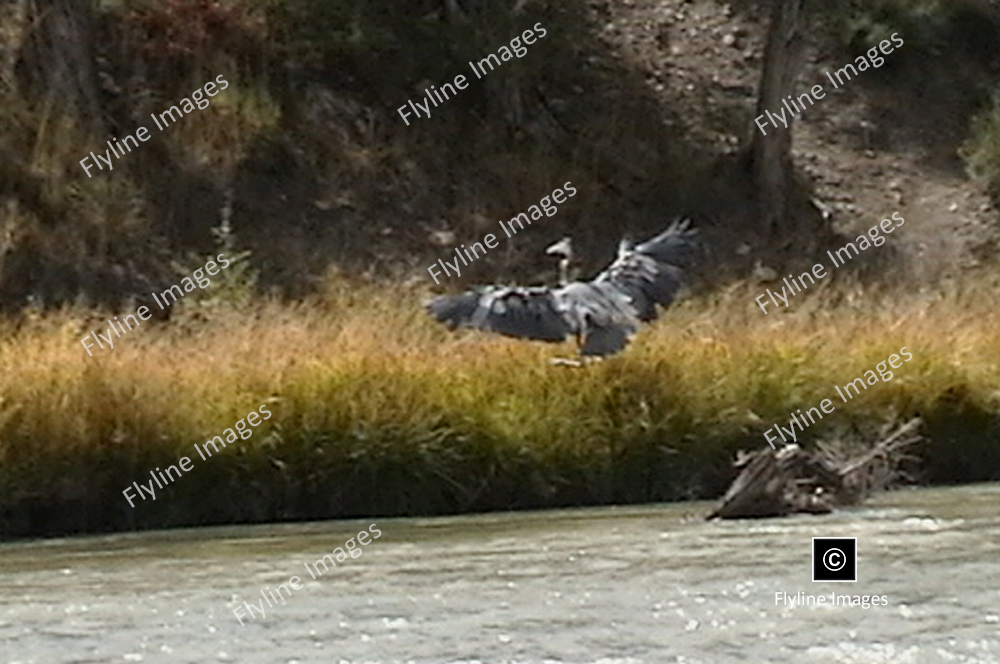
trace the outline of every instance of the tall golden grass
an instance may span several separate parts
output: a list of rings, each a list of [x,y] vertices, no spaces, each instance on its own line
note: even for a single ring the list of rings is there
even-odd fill
[[[939,294],[862,292],[858,286],[806,293],[765,317],[753,301],[761,288],[741,283],[715,296],[685,301],[643,330],[623,354],[582,368],[550,367],[547,358],[575,353],[575,348],[518,341],[467,331],[452,334],[426,317],[419,306],[428,293],[416,287],[365,285],[333,279],[323,296],[303,305],[263,302],[246,309],[180,310],[168,324],[147,322],[89,358],[78,340],[108,315],[78,310],[28,318],[3,330],[0,353],[0,516],[4,535],[372,514],[415,514],[573,504],[662,500],[715,495],[725,487],[734,450],[761,446],[763,430],[788,421],[788,412],[831,398],[837,410],[799,436],[805,446],[820,436],[870,433],[887,420],[921,414],[927,423],[926,478],[932,481],[966,481],[1000,477],[1000,299],[996,275],[980,275],[975,281]],[[197,458],[191,445],[208,440],[266,401],[274,415],[250,437],[205,462]],[[194,470],[132,509],[120,494],[125,487],[185,455],[194,461]],[[877,384],[845,405],[833,388],[860,376],[904,345],[914,356],[889,382]]]

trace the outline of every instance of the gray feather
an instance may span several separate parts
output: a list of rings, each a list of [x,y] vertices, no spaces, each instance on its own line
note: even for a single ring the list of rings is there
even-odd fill
[[[464,326],[499,333],[504,335],[544,341],[564,341],[568,332],[564,321],[557,311],[551,290],[544,288],[486,287],[461,294],[440,296],[428,303],[427,309],[440,322],[445,322],[451,327]]]
[[[580,350],[581,355],[588,356],[605,356],[615,354],[623,350],[629,341],[631,335],[626,329],[619,327],[598,327],[589,330],[584,338],[584,342]]]
[[[580,354],[601,356],[615,354],[625,347],[642,322],[656,320],[656,305],[666,306],[672,303],[683,283],[682,267],[696,243],[687,221],[673,223],[670,228],[644,243],[636,245],[623,241],[614,262],[591,282],[571,282],[554,289],[488,286],[456,295],[439,296],[426,304],[429,313],[450,327],[465,326],[515,337],[554,342],[564,341],[568,335],[576,335],[581,342]],[[565,252],[570,253],[569,242],[565,239]]]
[[[629,296],[641,321],[647,322],[657,319],[656,305],[667,306],[672,303],[683,284],[683,273],[677,264],[683,264],[689,260],[691,252],[697,245],[694,239],[696,231],[688,228],[689,220],[673,223],[667,230],[651,239],[630,249],[620,248],[618,257],[606,270],[595,278],[595,282],[609,282]]]

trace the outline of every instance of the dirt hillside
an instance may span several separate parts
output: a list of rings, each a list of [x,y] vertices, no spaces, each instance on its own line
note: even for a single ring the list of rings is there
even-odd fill
[[[835,91],[824,76],[865,52],[848,53],[819,39],[808,47],[807,62],[795,88],[798,95],[820,83],[827,96],[798,116],[794,124],[793,152],[796,168],[813,192],[813,203],[831,220],[834,230],[847,236],[864,231],[897,209],[906,219],[905,231],[892,238],[892,245],[903,253],[912,275],[922,283],[932,283],[978,264],[994,254],[998,215],[982,185],[968,179],[958,152],[968,127],[968,118],[939,80],[947,77],[954,61],[941,63],[930,73],[922,69],[923,59],[906,44],[887,56],[880,70],[869,70]],[[734,154],[747,133],[757,130],[753,122],[767,19],[755,6],[737,10],[725,3],[665,0],[652,1],[591,2],[593,20],[603,22],[603,37],[622,59],[643,72],[650,91],[676,110],[684,132],[705,144],[716,144],[719,155]],[[759,240],[747,256],[750,264],[781,247],[762,247]]]

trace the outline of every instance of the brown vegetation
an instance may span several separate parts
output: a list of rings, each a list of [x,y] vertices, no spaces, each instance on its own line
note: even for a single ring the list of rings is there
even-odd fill
[[[884,359],[886,351],[907,345],[915,358],[890,381],[839,407],[800,439],[804,444],[848,432],[867,438],[883,421],[920,415],[926,423],[916,478],[936,482],[996,479],[1000,461],[1000,350],[995,333],[1000,302],[995,281],[941,298],[864,293],[864,305],[811,293],[792,314],[763,316],[752,300],[752,286],[676,307],[620,356],[580,369],[550,368],[545,358],[570,349],[508,340],[475,333],[451,334],[429,321],[417,305],[426,292],[332,280],[323,299],[308,305],[181,309],[166,327],[145,324],[91,359],[76,346],[92,323],[75,311],[24,322],[0,347],[0,511],[4,535],[373,514],[419,514],[618,502],[654,501],[719,495],[732,475],[728,467],[735,451],[762,445],[762,431],[794,409],[836,395],[832,386]],[[275,415],[248,440],[229,446],[224,454],[201,463],[156,498],[130,509],[120,493],[128,483],[186,453],[264,401]]]
[[[890,63],[804,113],[791,140],[797,187],[789,213],[800,229],[776,240],[759,226],[748,147],[768,14],[755,2],[516,2],[317,2],[305,0],[71,2],[14,0],[0,10],[0,304],[5,314],[0,361],[0,535],[373,514],[409,514],[718,496],[730,478],[733,451],[757,445],[763,424],[830,395],[831,387],[907,344],[916,358],[893,381],[840,408],[827,426],[872,431],[882,422],[919,414],[926,423],[920,479],[937,482],[996,478],[998,459],[995,224],[996,118],[987,94],[995,78],[997,24],[992,10],[978,3],[889,0],[826,5],[810,18],[802,81],[898,28],[908,41]],[[478,262],[456,283],[551,280],[541,248],[571,233],[589,271],[609,261],[619,235],[650,236],[677,215],[692,215],[710,251],[694,283],[695,296],[641,335],[624,355],[577,372],[552,369],[544,360],[559,349],[437,329],[420,312],[428,263],[569,179],[580,192],[551,219],[539,222]],[[149,322],[91,358],[77,344],[87,330],[173,283],[215,245],[220,220],[250,253],[239,274],[161,321]],[[867,228],[897,208],[908,222],[887,246],[801,297],[791,310],[762,315],[752,300],[765,287],[744,279],[806,268],[838,242],[830,233]],[[274,400],[269,428],[195,469],[157,499],[130,510],[122,487],[263,401]],[[527,56],[474,84],[427,121],[406,127],[394,110],[430,82],[446,81],[535,21],[550,32]],[[88,178],[77,162],[96,145],[134,128],[222,72],[231,88],[106,171]],[[976,171],[986,182],[967,180],[958,147]]]

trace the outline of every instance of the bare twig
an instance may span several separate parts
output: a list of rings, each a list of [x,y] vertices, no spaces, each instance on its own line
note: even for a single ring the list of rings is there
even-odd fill
[[[822,513],[832,511],[834,506],[857,503],[872,491],[886,488],[903,474],[897,470],[901,462],[910,457],[903,451],[922,439],[917,432],[922,423],[919,418],[913,418],[860,454],[849,456],[843,442],[820,443],[818,452],[804,451],[796,445],[788,445],[778,450],[764,448],[755,452],[738,454],[736,466],[743,469],[723,498],[722,505],[707,518],[735,518],[780,516],[796,512]]]

